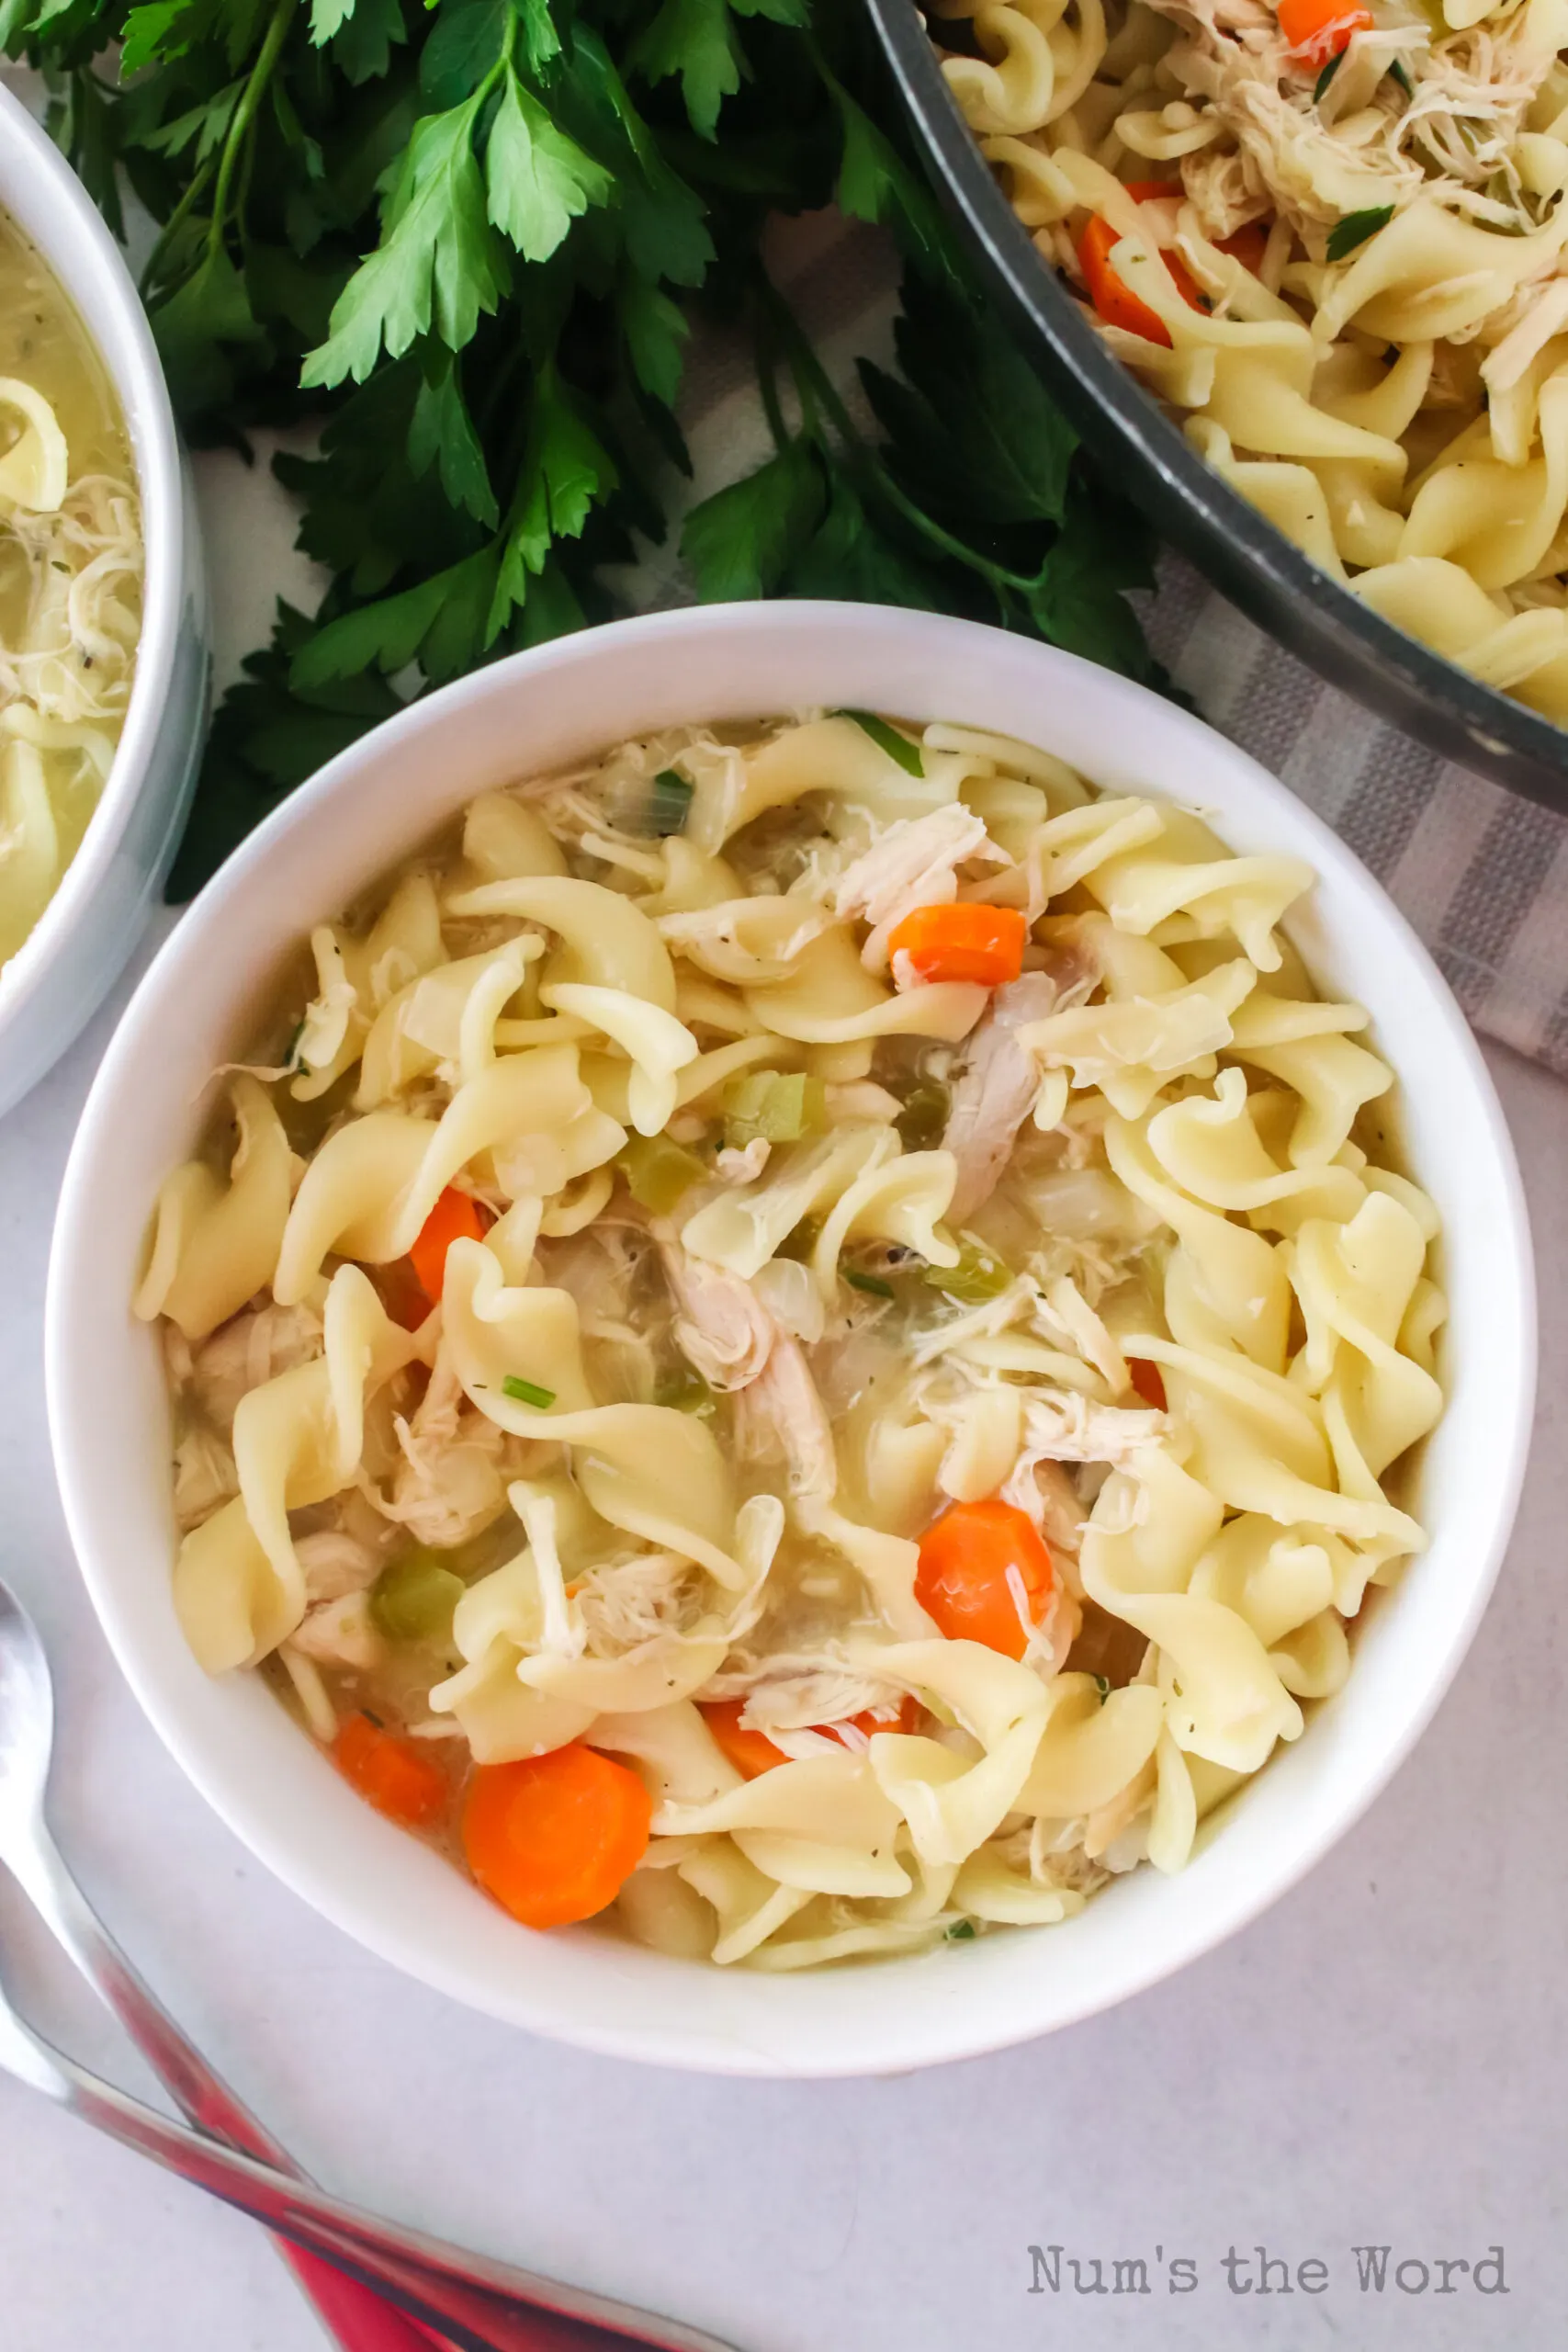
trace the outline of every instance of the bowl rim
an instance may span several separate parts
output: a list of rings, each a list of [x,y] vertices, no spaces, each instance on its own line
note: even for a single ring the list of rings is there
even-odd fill
[[[829,2077],[893,2070],[983,2054],[1090,2016],[1168,1976],[1240,1930],[1298,1882],[1358,1820],[1408,1755],[1445,1694],[1477,1628],[1496,1577],[1523,1479],[1534,1396],[1535,1315],[1531,1244],[1523,1189],[1500,1106],[1475,1039],[1436,967],[1404,919],[1342,841],[1254,760],[1150,691],[1068,654],[964,620],[860,605],[795,603],[687,608],[604,626],[515,655],[424,697],[340,754],[253,832],[199,896],[144,975],[106,1055],[83,1114],[62,1187],[46,1296],[45,1365],[49,1419],[67,1526],[96,1613],[144,1713],[184,1772],[243,1844],[310,1905],[391,1965],[500,2020],[607,2054],[712,2073]],[[270,1817],[222,1742],[193,1729],[165,1690],[137,1599],[113,1569],[124,1525],[96,1476],[105,1395],[96,1359],[104,1311],[80,1242],[116,1164],[116,1140],[144,1057],[157,1053],[180,990],[272,854],[339,797],[369,794],[388,747],[446,734],[448,753],[466,709],[520,701],[542,673],[593,671],[626,651],[696,639],[718,674],[727,648],[782,633],[801,650],[859,635],[866,662],[891,666],[896,640],[913,677],[924,673],[922,654],[964,650],[964,640],[997,640],[1039,673],[1043,708],[1084,684],[1140,707],[1166,738],[1213,764],[1221,753],[1263,812],[1285,811],[1328,888],[1338,883],[1378,916],[1421,978],[1445,1059],[1479,1124],[1477,1153],[1493,1177],[1506,1261],[1496,1316],[1516,1344],[1504,1405],[1507,1441],[1488,1461],[1486,1541],[1469,1559],[1471,1579],[1397,1724],[1280,1863],[1150,1954],[1121,1951],[1108,1984],[1065,2001],[1041,1971],[1034,2004],[943,2001],[940,2031],[925,2007],[913,2024],[892,2000],[865,2022],[852,2048],[831,2028],[787,2053],[710,2030],[649,2023],[631,1999],[604,2013],[562,2015],[558,1992],[490,1975],[464,1951],[431,1942],[374,1893],[367,1899],[321,1861],[295,1822]],[[802,1978],[765,1978],[794,2030]],[[885,1961],[867,1972],[826,1971],[826,1979],[902,1976],[916,1962]],[[432,826],[463,803],[446,782],[431,793]],[[469,769],[462,797],[481,787]],[[660,1956],[637,1953],[639,1972]]]
[[[865,0],[866,9],[911,124],[926,171],[1027,335],[1044,346],[1055,388],[1089,438],[1115,439],[1118,453],[1154,473],[1164,510],[1159,519],[1213,584],[1235,602],[1262,583],[1271,607],[1303,615],[1319,649],[1328,634],[1355,642],[1364,668],[1354,683],[1330,673],[1317,651],[1291,650],[1328,683],[1420,737],[1438,755],[1479,768],[1505,787],[1568,812],[1568,729],[1480,681],[1371,608],[1314,562],[1201,457],[1131,369],[1114,356],[1040,254],[993,174],[942,74],[924,18],[911,0]],[[1378,701],[1371,678],[1374,671],[1395,683]],[[1463,729],[1462,743],[1441,738],[1442,728]],[[1257,616],[1276,636],[1270,617]]]
[[[54,143],[12,91],[0,85],[0,183],[11,159],[20,165],[20,186],[0,187],[0,209],[33,247],[73,309],[120,405],[130,447],[141,515],[143,549],[142,618],[130,701],[107,778],[67,870],[31,932],[0,970],[0,1036],[19,1023],[116,863],[157,749],[179,648],[186,522],[181,453],[170,397],[150,324],[126,262],[94,202]]]

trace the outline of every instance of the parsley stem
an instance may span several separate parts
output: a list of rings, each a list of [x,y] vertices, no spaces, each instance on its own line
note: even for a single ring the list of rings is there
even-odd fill
[[[278,0],[225,139],[207,241],[210,252],[219,252],[224,241],[230,196],[235,173],[253,122],[281,51],[299,0]]]
[[[756,290],[761,311],[772,326],[795,379],[812,438],[821,439],[816,414],[818,402],[852,452],[862,458],[871,454],[795,314],[764,270],[758,268]]]
[[[140,287],[144,295],[150,293],[156,281],[160,266],[178,231],[204,193],[217,169],[216,154],[209,156],[197,169],[159,234],[142,269]]]
[[[765,309],[761,309],[754,345],[758,386],[766,419],[776,450],[783,453],[791,439],[784,419],[779,397],[777,379],[778,349],[774,321]]]
[[[919,533],[949,556],[980,575],[995,592],[1010,589],[1025,594],[1038,591],[1043,584],[1049,562],[1036,575],[1024,575],[988,559],[942,527],[906,493],[855,425],[814,349],[784,300],[763,272],[759,273],[757,293],[761,311],[782,345],[799,390],[809,436],[820,440],[812,405],[813,393],[862,470],[867,486],[884,497]]]

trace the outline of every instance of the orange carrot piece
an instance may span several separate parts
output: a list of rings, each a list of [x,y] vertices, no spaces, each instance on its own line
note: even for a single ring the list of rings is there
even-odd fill
[[[887,939],[890,956],[905,956],[922,982],[965,981],[993,988],[1019,978],[1027,933],[1027,920],[1020,910],[967,902],[953,902],[916,908],[897,925]]]
[[[1168,1410],[1166,1388],[1159,1367],[1150,1360],[1128,1358],[1128,1369],[1132,1386],[1135,1394],[1148,1406],[1161,1412]]]
[[[1053,1590],[1054,1574],[1049,1550],[1023,1510],[996,1499],[954,1505],[934,1522],[919,1542],[915,1595],[947,1639],[970,1639],[1014,1658],[1023,1657],[1028,1639],[1019,1607],[1020,1591],[1031,1623],[1037,1623]]]
[[[473,1877],[504,1910],[527,1926],[543,1929],[588,1919],[611,1904],[643,1856],[649,1842],[652,1805],[648,1790],[633,1770],[592,1748],[574,1743],[538,1757],[476,1769],[470,1782],[462,1819],[462,1844]]]
[[[1092,216],[1078,247],[1078,262],[1093,307],[1103,321],[1167,348],[1171,346],[1171,336],[1160,316],[1129,288],[1109,259],[1121,233],[1100,215]],[[1162,250],[1161,257],[1182,299],[1193,309],[1201,308],[1201,300],[1190,273],[1178,254]]]
[[[435,1763],[412,1742],[386,1732],[361,1713],[344,1722],[330,1751],[338,1769],[357,1792],[388,1817],[411,1829],[427,1826],[444,1810],[448,1795],[447,1781]]]
[[[414,1273],[433,1306],[442,1295],[446,1253],[452,1243],[460,1238],[482,1239],[491,1220],[473,1197],[449,1187],[441,1193],[409,1252]]]
[[[1259,222],[1247,224],[1228,237],[1215,241],[1218,250],[1236,259],[1253,275],[1259,275],[1268,245],[1268,230]]]
[[[783,1750],[761,1732],[740,1725],[745,1701],[705,1702],[699,1708],[716,1744],[728,1761],[748,1780],[789,1760]]]
[[[1371,29],[1374,20],[1368,9],[1359,6],[1346,6],[1346,0],[1279,0],[1277,10],[1280,29],[1290,50],[1308,65],[1319,68],[1343,51],[1356,32]]]

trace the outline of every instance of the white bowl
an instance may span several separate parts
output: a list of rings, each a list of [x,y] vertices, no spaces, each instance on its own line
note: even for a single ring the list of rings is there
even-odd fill
[[[54,145],[14,96],[0,87],[0,209],[28,236],[71,301],[103,359],[124,413],[135,461],[145,546],[144,618],[129,710],[111,771],[81,844],[48,907],[23,947],[0,968],[0,1115],[62,1054],[104,996],[129,956],[172,859],[193,786],[206,711],[209,662],[200,539],[165,383],[141,303],[118,247],[93,202]]]
[[[1008,2045],[1105,2007],[1192,1960],[1258,1913],[1314,1863],[1373,1798],[1427,1722],[1474,1633],[1506,1544],[1522,1474],[1533,1394],[1534,1326],[1529,1238],[1517,1172],[1495,1097],[1466,1023],[1423,948],[1350,852],[1258,764],[1168,702],[1070,656],[966,623],[861,605],[800,603],[691,609],[586,632],[495,665],[416,705],[332,763],[248,841],[198,899],[141,982],[90,1097],[62,1191],[47,1303],[47,1380],[51,1429],[70,1530],[100,1620],[140,1700],[175,1758],[235,1833],[305,1900],[387,1960],[469,2005],[532,2030],[628,2057],[732,2073],[819,2075],[900,2069]],[[1446,1415],[1427,1444],[1418,1498],[1433,1544],[1365,1628],[1347,1688],[1262,1774],[1180,1876],[1135,1872],[1061,1928],[1001,1932],[965,1948],[818,1974],[781,1977],[677,1962],[591,1929],[536,1936],[512,1923],[449,1866],[374,1814],[339,1780],[255,1676],[209,1680],[187,1651],[172,1608],[168,1421],[156,1341],[128,1307],[155,1187],[194,1139],[203,1081],[244,1040],[284,952],[476,794],[673,722],[758,718],[818,704],[989,726],[1054,750],[1100,783],[1201,803],[1235,850],[1302,853],[1323,878],[1293,933],[1321,980],[1371,1008],[1377,1041],[1400,1073],[1410,1163],[1442,1211],[1450,1308]]]

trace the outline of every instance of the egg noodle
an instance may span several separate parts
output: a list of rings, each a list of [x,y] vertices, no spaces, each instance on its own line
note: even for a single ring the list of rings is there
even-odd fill
[[[220,1074],[227,1107],[159,1194],[136,1311],[161,1324],[175,1405],[176,1604],[194,1653],[211,1673],[261,1667],[374,1802],[447,1847],[521,1918],[546,1925],[605,1907],[631,1935],[669,1951],[784,1971],[1068,1917],[1113,1873],[1184,1864],[1199,1825],[1348,1675],[1347,1623],[1424,1540],[1382,1480],[1439,1414],[1432,1204],[1382,1159],[1376,1105],[1393,1083],[1355,1004],[1320,1000],[1279,922],[1314,878],[1292,855],[1232,856],[1198,816],[1167,800],[1097,795],[1051,754],[976,729],[835,714],[726,733],[685,727],[471,804],[460,825],[339,923],[323,924],[254,1063]],[[567,1781],[587,1809],[558,1831],[551,1791]]]
[[[1324,0],[933,0],[930,26],[945,55],[947,82],[1043,256],[1084,292],[1110,345],[1177,414],[1195,448],[1307,554],[1392,621],[1478,676],[1560,722],[1568,721],[1568,0],[1376,0],[1371,8]]]

